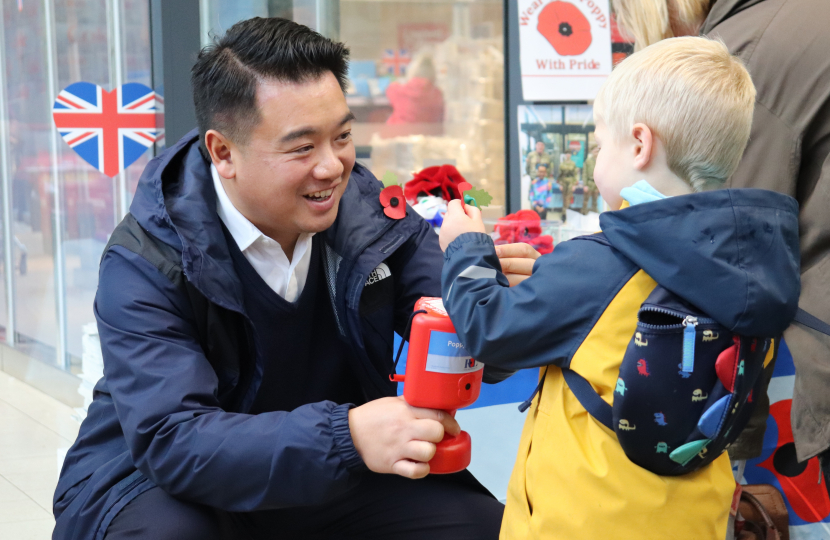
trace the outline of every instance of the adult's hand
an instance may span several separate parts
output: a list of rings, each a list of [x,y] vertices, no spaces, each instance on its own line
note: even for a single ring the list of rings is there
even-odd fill
[[[349,423],[351,435],[357,451],[369,469],[375,472],[387,474],[391,473],[414,479],[425,477],[429,472],[428,461],[435,455],[436,443],[441,442],[445,432],[457,436],[461,429],[455,419],[445,411],[413,407],[407,404],[401,396],[377,399],[349,411]]]
[[[496,246],[496,252],[502,267],[502,271],[507,278],[511,287],[514,286],[528,278],[532,273],[532,269],[535,261],[542,255],[528,244],[522,243],[514,243]]]

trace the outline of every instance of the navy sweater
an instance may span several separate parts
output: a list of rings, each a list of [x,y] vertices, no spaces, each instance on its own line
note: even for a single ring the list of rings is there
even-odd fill
[[[311,258],[305,287],[295,302],[287,301],[270,288],[244,256],[229,233],[225,230],[234,266],[242,281],[245,308],[253,323],[257,350],[263,370],[262,382],[250,412],[254,414],[275,411],[291,411],[302,405],[324,401],[359,404],[364,402],[360,385],[349,365],[348,348],[339,335],[330,299],[326,291],[325,277],[322,269],[320,235],[313,237]]]

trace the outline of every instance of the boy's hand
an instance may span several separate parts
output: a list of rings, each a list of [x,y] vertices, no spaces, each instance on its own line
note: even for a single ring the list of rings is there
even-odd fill
[[[478,232],[485,233],[486,229],[482,220],[480,210],[474,206],[463,204],[461,200],[456,199],[449,202],[439,236],[439,243],[442,251],[445,251],[448,245],[460,235],[469,232]]]
[[[515,244],[496,245],[496,253],[499,258],[503,273],[507,277],[510,287],[514,286],[531,276],[534,263],[541,255],[538,251],[528,244],[522,243],[513,243]]]

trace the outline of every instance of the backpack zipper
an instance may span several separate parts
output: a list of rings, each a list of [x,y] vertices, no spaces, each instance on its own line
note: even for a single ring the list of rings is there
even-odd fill
[[[717,322],[713,319],[705,317],[696,317],[688,315],[685,313],[673,310],[651,306],[649,306],[640,308],[640,312],[647,311],[669,315],[680,319],[680,322],[676,324],[666,325],[655,325],[639,321],[639,316],[638,318],[639,324],[645,328],[658,329],[667,329],[682,328],[686,326],[685,321],[686,317],[693,317],[697,322],[697,324],[713,324]]]
[[[684,373],[692,373],[694,369],[695,337],[698,324],[712,324],[716,322],[714,319],[703,317],[697,317],[673,310],[662,308],[649,306],[641,309],[640,311],[650,311],[672,316],[682,320],[678,324],[666,325],[656,325],[640,322],[639,325],[645,328],[660,329],[678,329],[683,328],[683,350],[681,368]]]
[[[698,319],[693,316],[686,316],[682,323],[684,328],[683,345],[682,371],[688,373],[693,372],[694,366],[694,358],[695,344],[696,328],[698,324]]]

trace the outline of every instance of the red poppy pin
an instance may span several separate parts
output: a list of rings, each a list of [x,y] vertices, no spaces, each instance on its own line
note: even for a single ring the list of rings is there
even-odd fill
[[[388,170],[381,180],[386,187],[380,192],[380,201],[384,209],[384,213],[387,217],[398,220],[403,219],[406,215],[406,203],[404,196],[403,188],[398,183],[397,176]]]
[[[539,15],[537,29],[548,41],[560,56],[575,56],[583,54],[592,43],[591,24],[578,7],[569,2],[559,0],[548,3]]]

